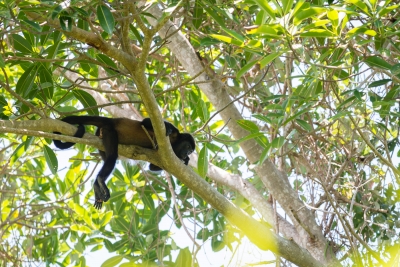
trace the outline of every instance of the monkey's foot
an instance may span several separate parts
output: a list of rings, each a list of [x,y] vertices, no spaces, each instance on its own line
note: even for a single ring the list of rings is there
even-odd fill
[[[103,201],[101,200],[96,199],[94,205],[95,208],[99,210],[102,208]]]
[[[110,196],[110,192],[106,185],[105,184],[101,182],[99,183],[96,181],[94,185],[95,199],[94,207],[97,209],[101,209],[103,204],[103,202],[107,202],[109,200]]]

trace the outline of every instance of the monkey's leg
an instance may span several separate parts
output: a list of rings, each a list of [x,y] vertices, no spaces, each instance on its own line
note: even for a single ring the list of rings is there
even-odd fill
[[[107,202],[110,197],[110,192],[105,182],[113,170],[115,166],[118,155],[118,136],[117,132],[112,125],[102,126],[102,136],[103,144],[105,148],[105,154],[104,163],[102,167],[97,176],[96,182],[94,184],[95,198],[95,202],[94,206],[99,209],[102,205],[102,202]]]
[[[168,136],[174,133],[179,133],[179,130],[172,124],[166,121],[164,121],[165,126],[166,130],[166,136]],[[150,118],[146,118],[140,123],[148,130],[154,131]]]

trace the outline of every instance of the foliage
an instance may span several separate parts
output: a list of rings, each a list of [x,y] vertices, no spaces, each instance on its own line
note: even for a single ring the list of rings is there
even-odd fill
[[[0,5],[1,28],[0,91],[1,120],[36,120],[47,117],[57,118],[72,114],[113,115],[110,106],[122,108],[128,116],[136,110],[146,118],[149,112],[132,70],[119,59],[118,51],[129,52],[137,70],[145,70],[146,78],[164,117],[184,131],[194,133],[198,144],[198,173],[212,184],[207,174],[211,164],[251,182],[266,199],[276,198],[281,207],[278,214],[292,216],[289,208],[267,189],[255,167],[270,161],[286,173],[298,196],[315,215],[317,223],[337,258],[345,266],[392,266],[399,263],[399,212],[400,188],[399,141],[400,87],[399,4],[393,1],[272,1],[247,0],[239,1],[166,1],[158,4],[164,12],[158,26],[150,26],[154,15],[149,11],[153,3],[140,6],[127,1],[3,1]],[[226,248],[233,250],[242,236],[239,230],[230,227],[225,218],[178,180],[166,174],[148,173],[143,164],[120,163],[108,183],[113,194],[104,211],[98,212],[92,207],[93,195],[89,181],[97,173],[88,171],[88,162],[99,161],[91,155],[95,149],[79,145],[71,152],[68,170],[61,172],[59,152],[53,150],[49,139],[18,135],[10,129],[1,133],[0,231],[1,235],[0,258],[4,266],[21,266],[28,262],[41,262],[53,265],[87,266],[85,256],[88,252],[104,249],[115,254],[103,266],[134,264],[174,266],[197,266],[196,257],[200,245],[209,240],[214,251]],[[164,38],[155,31],[148,42],[152,30],[158,30],[169,21],[176,23],[196,50],[209,79],[225,83],[225,87],[214,89],[217,97],[220,90],[227,91],[245,119],[232,122],[222,121],[212,99],[207,97],[188,69],[184,69],[168,45],[172,31]],[[190,223],[197,226],[195,250],[177,246],[169,230],[161,228],[160,221],[170,217],[176,227],[181,228]],[[216,184],[217,190],[258,220],[260,211],[233,186]],[[262,152],[255,163],[239,148],[248,140],[255,140]],[[237,141],[225,126],[230,123],[247,131],[247,135]],[[85,42],[92,34],[98,37],[99,43]],[[76,29],[81,30],[80,39],[74,36]]]

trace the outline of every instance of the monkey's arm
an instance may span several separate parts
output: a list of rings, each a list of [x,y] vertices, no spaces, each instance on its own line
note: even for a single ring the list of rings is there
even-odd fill
[[[173,134],[179,134],[179,130],[172,124],[166,121],[164,121],[165,126],[166,130],[166,136],[169,136]],[[154,131],[150,118],[145,118],[141,123],[147,130]]]

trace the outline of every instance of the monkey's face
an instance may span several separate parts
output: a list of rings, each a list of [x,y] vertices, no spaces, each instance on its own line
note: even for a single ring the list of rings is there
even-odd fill
[[[181,134],[179,140],[176,141],[173,145],[173,149],[178,158],[185,161],[186,165],[188,161],[188,157],[195,149],[195,143],[194,139],[190,134],[184,133],[185,134]]]
[[[183,159],[187,158],[194,150],[194,148],[191,143],[187,141],[183,141],[175,146],[174,149],[175,154],[179,157],[177,158]]]

